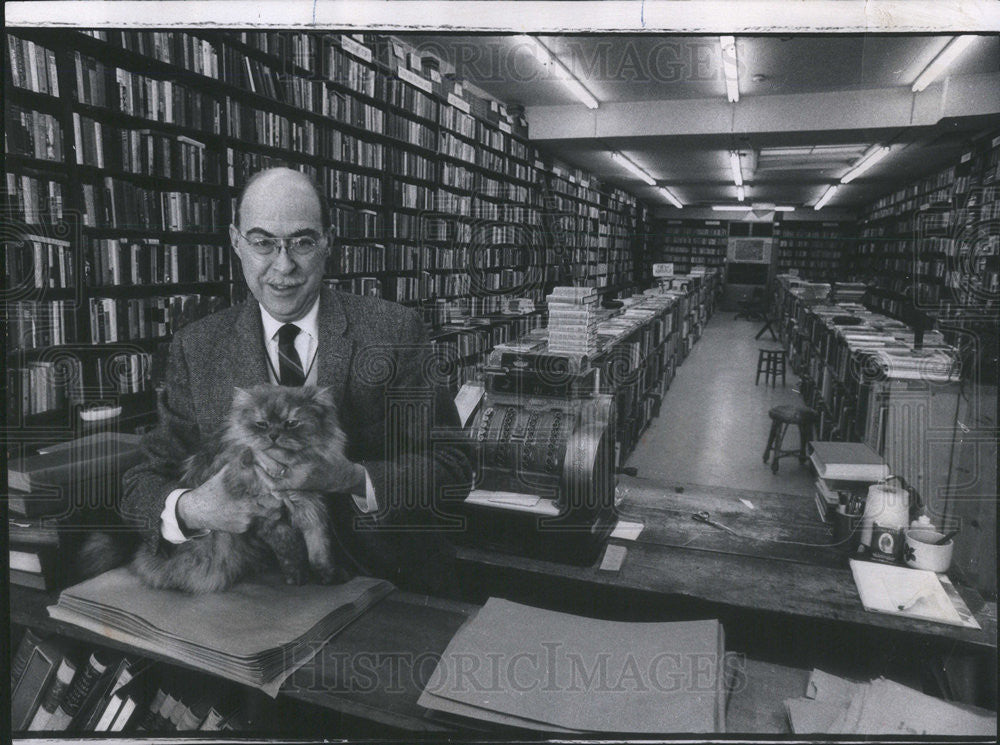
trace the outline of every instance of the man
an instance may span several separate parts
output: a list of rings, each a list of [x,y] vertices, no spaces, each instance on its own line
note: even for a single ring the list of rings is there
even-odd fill
[[[143,439],[144,461],[126,474],[123,510],[126,518],[157,530],[164,549],[212,530],[245,532],[257,516],[274,507],[228,498],[219,474],[193,489],[178,489],[179,463],[203,444],[228,413],[235,388],[270,382],[286,385],[314,384],[332,387],[348,445],[343,462],[294,470],[263,453],[256,455],[258,474],[274,493],[289,489],[329,492],[341,557],[355,562],[354,570],[378,575],[425,590],[442,590],[449,571],[447,545],[432,528],[449,512],[448,500],[463,499],[472,481],[471,466],[459,436],[459,417],[448,393],[428,380],[430,351],[420,319],[413,311],[383,300],[324,289],[322,279],[330,248],[329,223],[322,198],[306,175],[288,168],[273,168],[252,176],[240,197],[229,235],[253,299],[185,326],[173,339],[156,429]]]

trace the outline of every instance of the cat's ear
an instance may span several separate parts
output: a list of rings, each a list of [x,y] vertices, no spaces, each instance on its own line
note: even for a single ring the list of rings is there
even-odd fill
[[[324,386],[322,387],[317,387],[313,395],[313,400],[318,403],[327,406],[335,406],[333,390],[332,386]]]
[[[251,393],[246,389],[238,387],[234,387],[233,406],[245,406],[251,401]]]

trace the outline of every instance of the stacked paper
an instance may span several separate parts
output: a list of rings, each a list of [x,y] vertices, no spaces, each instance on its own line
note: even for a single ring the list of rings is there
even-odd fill
[[[531,729],[558,732],[703,733],[725,731],[726,674],[723,630],[717,620],[664,623],[630,623],[605,621],[539,609],[493,598],[454,635],[417,703],[440,712]]]
[[[287,585],[276,575],[237,585],[225,592],[193,595],[177,591],[150,589],[126,568],[119,568],[62,591],[56,605],[47,608],[51,617],[135,647],[166,656],[235,681],[256,687],[275,697],[283,681],[318,652],[322,644],[394,589],[390,582],[361,576],[341,585]]]
[[[805,697],[785,700],[786,711],[793,732],[799,734],[880,735],[914,736],[918,735],[997,737],[997,723],[995,713],[969,707],[961,707],[882,678],[866,683],[853,682],[815,669],[808,683]]]

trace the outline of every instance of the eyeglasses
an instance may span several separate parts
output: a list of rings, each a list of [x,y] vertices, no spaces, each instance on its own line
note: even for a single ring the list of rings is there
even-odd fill
[[[287,252],[299,258],[309,258],[325,245],[326,235],[304,235],[287,238],[282,238],[270,236],[262,236],[248,237],[237,229],[237,232],[255,254],[261,257],[268,257],[274,255],[280,250],[281,246],[285,246]]]

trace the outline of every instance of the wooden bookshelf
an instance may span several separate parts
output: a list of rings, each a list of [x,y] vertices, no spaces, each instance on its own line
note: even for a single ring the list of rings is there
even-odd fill
[[[725,265],[729,234],[726,221],[718,220],[669,219],[653,221],[651,234],[653,251],[650,257],[650,263],[674,263],[675,272],[685,274],[695,267],[703,266],[708,269],[721,268]]]
[[[246,296],[245,286],[232,265],[227,230],[236,197],[250,175],[268,166],[287,165],[311,175],[328,199],[339,239],[325,278],[346,291],[379,295],[417,308],[441,344],[452,338],[467,364],[454,366],[453,388],[474,374],[490,343],[544,322],[543,297],[557,283],[592,285],[608,296],[635,288],[639,205],[633,196],[603,186],[583,172],[545,164],[527,138],[525,122],[418,63],[415,54],[399,41],[381,35],[195,30],[185,32],[36,30],[15,32],[8,43],[36,66],[7,66],[7,211],[36,244],[26,245],[24,263],[11,286],[7,309],[32,323],[44,316],[47,333],[14,331],[16,358],[8,359],[9,392],[19,391],[32,378],[13,374],[55,347],[72,347],[81,359],[83,401],[112,394],[111,382],[95,378],[100,365],[111,365],[111,344],[127,342],[152,355],[185,322]],[[26,418],[68,406],[68,393],[48,392],[51,399],[26,405]],[[151,356],[139,365],[140,387],[153,411],[155,383]],[[542,312],[526,317],[503,313],[512,297],[530,298]],[[35,251],[45,255],[44,277],[35,279]],[[12,408],[22,406],[21,397],[9,396]],[[164,316],[154,328],[148,318]]]
[[[797,270],[800,276],[809,280],[831,282],[844,279],[844,259],[854,253],[854,222],[825,221],[821,223],[785,220],[775,222],[776,273],[781,274]]]

